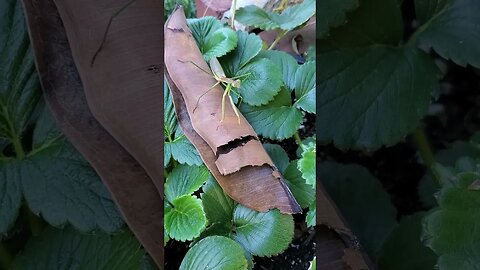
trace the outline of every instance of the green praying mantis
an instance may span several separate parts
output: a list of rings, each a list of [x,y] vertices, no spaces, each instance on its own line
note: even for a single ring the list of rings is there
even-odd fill
[[[239,93],[235,89],[240,88],[241,84],[241,78],[249,77],[250,73],[245,74],[230,78],[227,77],[220,63],[217,58],[212,57],[209,62],[211,73],[205,70],[192,61],[186,61],[178,60],[179,62],[186,63],[190,63],[204,72],[212,76],[217,82],[212,86],[198,98],[195,106],[193,112],[197,109],[201,98],[213,89],[220,84],[225,87],[224,92],[222,97],[221,110],[221,124],[225,118],[225,100],[228,95],[228,97],[231,105],[234,112],[237,117],[238,123],[239,125],[241,119],[237,108],[232,98],[231,93],[234,93],[239,98],[241,103],[242,98]]]

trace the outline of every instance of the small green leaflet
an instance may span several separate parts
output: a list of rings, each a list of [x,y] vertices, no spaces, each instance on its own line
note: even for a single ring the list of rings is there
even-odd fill
[[[250,5],[237,10],[235,19],[247,26],[254,26],[264,30],[281,29],[287,31],[293,30],[309,20],[315,13],[315,0],[306,0],[301,3],[296,5],[290,6],[280,14],[264,10],[254,5]]]
[[[293,239],[293,232],[294,226],[293,217],[290,215],[281,214],[277,209],[271,210],[265,213],[254,211],[241,205],[237,205],[234,214],[234,233],[233,238],[252,254],[258,256],[270,256],[278,254],[285,250]]]
[[[316,185],[316,144],[314,143],[309,143],[305,148],[302,154],[302,156],[298,162],[298,169],[302,172],[302,176],[305,180],[307,184],[312,185],[315,189]]]
[[[235,203],[232,199],[225,194],[222,188],[221,188],[213,177],[210,177],[209,179],[202,188],[203,192],[201,195],[203,206],[208,220],[210,224],[221,223],[226,223],[227,225],[231,225],[233,220],[233,214]]]
[[[359,0],[324,0],[322,1],[318,1],[318,13],[316,19],[317,26],[316,33],[318,39],[325,37],[328,33],[330,28],[339,26],[347,22],[346,12],[353,10],[359,6]]]
[[[60,229],[49,227],[38,237],[30,239],[23,253],[15,259],[13,269],[78,269],[82,270],[99,269],[108,269],[125,270],[140,269],[144,259],[145,253],[140,244],[131,233],[127,231],[112,235],[108,235],[101,232],[89,235],[80,233],[70,228]]]
[[[440,269],[450,270],[451,269],[475,269],[480,263],[480,259],[477,246],[480,241],[480,232],[478,220],[480,220],[480,192],[471,188],[472,183],[480,178],[480,174],[476,171],[471,173],[461,173],[457,175],[457,181],[456,185],[443,187],[437,197],[439,207],[425,218],[423,232],[423,239],[426,243],[439,257],[437,264]]]
[[[292,193],[302,208],[306,208],[310,206],[315,199],[315,188],[311,184],[307,183],[304,177],[302,177],[302,172],[298,168],[298,161],[294,159],[288,166],[284,174],[285,179]]]
[[[440,2],[431,4],[436,4],[435,13],[431,19],[424,24],[425,29],[420,32],[419,39],[420,43],[431,47],[440,55],[444,58],[453,60],[457,64],[463,66],[469,64],[478,68],[480,67],[480,33],[480,16],[477,15],[480,13],[480,2],[476,0],[459,0],[451,1],[451,4],[445,3],[448,1],[431,0],[428,2]],[[422,1],[416,0],[417,9]]]
[[[188,251],[181,264],[180,270],[247,270],[248,264],[247,259],[245,258],[243,249],[239,244],[229,238],[221,236],[210,236],[198,242]]]
[[[18,215],[21,204],[22,196],[21,182],[19,178],[18,168],[15,162],[13,161],[0,161],[0,239],[2,238],[1,235],[6,234],[13,225]]]
[[[164,145],[164,167],[167,167],[170,163],[171,157],[182,164],[195,165],[202,165],[203,162],[198,152],[191,142],[186,138],[177,122],[175,111],[170,91],[165,82],[164,87],[164,136],[165,140]]]
[[[165,185],[165,229],[170,237],[180,241],[191,240],[199,235],[205,228],[207,220],[202,205],[202,201],[192,194],[202,186],[206,182],[210,175],[205,166],[195,166],[179,165],[173,169],[167,178]]]
[[[207,220],[204,213],[201,200],[193,196],[185,195],[184,196],[177,198],[170,202],[171,207],[165,207],[165,223],[164,227],[170,237],[177,240],[182,241],[191,240],[199,235],[205,228]]]
[[[280,145],[276,144],[270,144],[266,143],[268,144],[263,144],[263,146],[266,151],[271,158],[275,165],[282,174],[284,174],[288,166],[290,161],[287,153],[286,152]]]
[[[225,26],[217,19],[213,17],[208,16],[203,18],[187,19],[188,25],[207,63],[211,58],[222,56],[234,49],[237,45],[238,38],[236,32],[230,28]]]
[[[208,169],[204,166],[195,166],[179,165],[174,168],[167,177],[165,185],[165,197],[168,201],[172,201],[184,195],[191,195],[203,185],[208,179],[210,175]]]
[[[312,227],[316,225],[316,205],[315,200],[309,208],[309,211],[307,212],[306,221],[308,227]]]

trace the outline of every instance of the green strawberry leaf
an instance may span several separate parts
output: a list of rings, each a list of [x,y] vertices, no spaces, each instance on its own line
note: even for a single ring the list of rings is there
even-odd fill
[[[275,95],[275,99],[266,105],[257,107],[241,104],[240,109],[245,117],[249,122],[257,133],[265,137],[272,139],[281,140],[292,137],[299,128],[303,121],[303,113],[291,105],[291,99],[289,91],[283,88],[276,97]],[[279,121],[280,118],[283,121]]]
[[[439,269],[475,269],[480,263],[480,258],[477,247],[480,240],[480,232],[478,220],[480,219],[480,194],[478,190],[471,188],[472,183],[480,178],[480,173],[462,173],[458,175],[457,184],[443,187],[437,197],[439,207],[428,215],[424,220],[423,233],[423,239],[428,247],[430,247],[439,257],[437,264]]]
[[[317,26],[316,32],[317,40],[324,37],[329,33],[330,28],[337,27],[347,22],[346,12],[356,9],[359,5],[359,0],[324,0],[318,2],[318,13],[316,18],[317,22],[316,26]]]
[[[236,20],[247,26],[254,26],[264,30],[281,29],[287,31],[292,30],[306,22],[315,14],[315,0],[306,0],[301,3],[296,5],[290,6],[280,14],[264,10],[254,5],[251,5],[238,9],[236,13]]]
[[[281,173],[284,173],[288,166],[290,161],[288,155],[284,149],[279,145],[275,144],[271,144],[267,143],[262,145],[272,160],[273,162]]]
[[[13,269],[114,269],[123,270],[140,269],[145,253],[140,244],[130,232],[123,232],[113,235],[109,235],[99,232],[90,235],[86,234],[81,234],[71,228],[67,228],[62,230],[50,227],[48,227],[39,237],[31,239],[28,243],[24,252],[15,259]]]
[[[306,22],[315,14],[316,10],[316,0],[304,0],[302,3],[290,6],[286,9],[276,18],[279,25],[281,29],[288,31],[292,30],[300,26]]]
[[[20,175],[25,198],[32,212],[43,217],[47,222],[54,226],[60,226],[69,223],[82,232],[91,231],[98,228],[107,232],[114,232],[123,226],[123,220],[109,193],[96,173],[83,158],[66,139],[62,138],[50,144],[46,144],[30,153],[20,164]]]
[[[194,165],[198,166],[204,164],[197,150],[193,145],[186,137],[182,132],[181,135],[177,134],[180,132],[177,132],[175,139],[171,142],[165,142],[164,146],[165,152],[170,152],[173,159],[177,160],[181,164]]]
[[[426,23],[429,19],[433,18],[436,14],[443,12],[442,10],[446,7],[446,5],[452,2],[451,0],[416,0],[414,1],[415,7],[415,11],[416,17],[419,21],[422,24]]]
[[[361,0],[359,8],[348,14],[347,19],[348,22],[340,27],[331,30],[329,35],[323,39],[318,44],[318,51],[321,53],[342,48],[352,48],[373,45],[384,44],[396,46],[400,43],[404,36],[403,31],[404,25],[401,10],[397,0]],[[317,60],[321,59],[319,56]]]
[[[213,57],[219,57],[224,55],[233,50],[237,45],[237,35],[233,30],[225,26],[217,19],[213,17],[207,16],[205,17],[192,19],[188,19],[187,22],[193,36],[197,42],[199,48],[204,57],[207,62]]]
[[[201,200],[195,197],[188,195],[184,195],[184,196],[174,199],[170,206],[165,208],[165,228],[170,238],[172,238],[181,241],[191,240],[199,235],[205,228],[207,221],[203,209]]]
[[[316,257],[314,257],[313,261],[312,261],[310,266],[308,270],[316,270],[317,269],[316,264]]]
[[[315,200],[309,208],[309,212],[308,210],[306,217],[306,222],[308,227],[312,227],[316,225],[316,207]]]
[[[448,148],[444,150],[439,151],[435,156],[435,160],[440,164],[444,166],[444,170],[450,170],[453,175],[457,173],[461,172],[461,170],[455,170],[456,163],[462,158],[467,157],[474,159],[480,159],[480,148],[474,144],[469,142],[457,141]],[[420,200],[425,207],[433,207],[437,205],[435,197],[435,194],[439,191],[440,187],[434,180],[429,172],[420,180],[418,191]]]
[[[370,254],[376,254],[384,241],[397,224],[396,219],[396,209],[392,204],[388,195],[383,189],[381,183],[366,169],[358,165],[345,165],[328,162],[324,162],[319,164],[319,172],[318,177],[323,183],[328,193],[332,198],[345,218],[355,234],[359,238],[360,242]],[[368,208],[368,212],[363,210]]]
[[[19,213],[19,210],[21,206],[22,196],[21,183],[19,177],[18,168],[16,164],[13,160],[11,161],[2,160],[0,163],[0,240],[2,235],[7,233],[14,223]]]
[[[235,203],[232,199],[225,194],[222,188],[221,188],[213,177],[210,177],[209,179],[202,188],[203,192],[201,195],[202,201],[206,216],[209,222],[213,224],[216,223],[222,223],[231,224],[233,220],[233,214]]]
[[[246,270],[248,266],[248,262],[244,255],[244,251],[240,245],[234,241],[226,237],[220,236],[210,236],[198,242],[191,248],[189,250],[185,256],[180,266],[180,270],[189,270],[193,269],[198,270]]]
[[[477,49],[480,47],[480,16],[477,15],[480,13],[480,2],[476,0],[457,0],[450,3],[437,3],[437,12],[432,19],[425,24],[425,30],[420,33],[418,38],[420,43],[431,47],[440,55],[444,58],[453,60],[457,64],[463,66],[469,64],[476,67],[480,67],[480,50]]]
[[[219,59],[225,72],[228,77],[234,77],[237,72],[242,68],[260,52],[262,48],[262,41],[260,37],[254,34],[250,34],[246,32],[242,31],[237,31],[238,40],[238,44],[236,48],[225,56]]]
[[[307,50],[305,57],[306,61],[315,61],[316,59],[316,45],[314,44],[312,45],[310,45]]]
[[[306,208],[310,206],[315,199],[315,189],[311,185],[306,183],[305,179],[302,176],[302,174],[297,167],[297,160],[293,160],[288,166],[284,174],[284,176],[288,186],[299,204],[302,208]]]
[[[395,48],[384,46],[373,46],[362,48],[344,49],[322,54],[318,61],[320,67],[318,101],[317,127],[323,131],[319,133],[319,138],[322,143],[333,141],[338,148],[345,149],[351,148],[372,150],[377,149],[383,145],[393,145],[402,139],[418,126],[418,121],[425,115],[432,96],[438,88],[437,74],[438,70],[430,57],[420,50],[413,48]]]
[[[281,214],[278,210],[275,209],[265,213],[254,211],[241,205],[237,205],[234,214],[234,233],[233,238],[243,246],[247,251],[256,256],[270,256],[278,254],[285,250],[293,239],[294,226],[293,217],[290,215]]]
[[[275,63],[267,59],[259,59],[250,62],[237,72],[234,77],[241,76],[241,84],[237,92],[242,96],[244,102],[250,105],[255,106],[263,105],[274,99],[274,96],[281,90],[282,82],[282,76],[281,72],[275,64]]]
[[[41,96],[40,87],[34,64],[26,26],[21,1],[1,1],[0,6],[0,39],[3,43],[0,47],[0,139],[6,144],[7,140],[15,145],[15,149],[20,151],[21,138],[30,121],[33,113]],[[15,153],[20,157],[23,153]]]
[[[265,58],[269,59],[274,62],[275,65],[281,69],[283,76],[283,81],[286,87],[290,89],[295,89],[295,75],[299,66],[296,61],[294,57],[287,53],[282,51],[271,50],[267,51],[261,51],[257,57],[261,58]]]
[[[253,26],[260,29],[265,30],[271,30],[275,29],[280,28],[280,26],[277,21],[279,20],[279,14],[267,11],[255,5],[248,5],[237,10],[235,19],[239,22],[246,26]]]
[[[296,101],[293,107],[296,107],[310,113],[316,113],[316,61],[309,61],[299,67],[295,75],[295,91]]]
[[[167,177],[165,185],[165,198],[170,202],[172,202],[176,199],[182,196],[187,195],[191,195],[203,185],[208,179],[210,175],[208,169],[204,166],[195,166],[179,165],[174,168]]]
[[[51,144],[59,139],[63,136],[61,132],[58,128],[49,108],[45,104],[35,125],[33,136],[33,150],[43,147],[47,144]]]
[[[176,117],[175,110],[172,97],[169,89],[167,85],[165,79],[164,86],[164,131],[165,139],[167,139],[171,140],[176,130],[178,125]]]
[[[223,56],[235,48],[237,44],[238,39],[235,31],[227,27],[222,28],[218,29],[209,36],[208,40],[203,49],[203,54],[206,61],[208,61],[214,57],[219,57]]]
[[[302,172],[302,176],[305,180],[307,184],[312,185],[315,189],[316,185],[316,144],[314,143],[309,143],[305,148],[303,152],[301,157],[298,162],[298,169]]]
[[[316,144],[316,137],[314,134],[314,136],[306,138],[307,139],[302,140],[302,144],[305,145],[309,145],[311,143]],[[297,157],[301,157],[303,152],[303,148],[300,146],[297,147],[296,153]]]
[[[383,244],[382,248],[379,253],[379,264],[381,269],[398,270],[415,270],[434,269],[437,257],[431,250],[423,245],[421,241],[421,236],[422,226],[421,221],[425,214],[421,212],[416,214],[402,218],[401,222],[391,233]]]

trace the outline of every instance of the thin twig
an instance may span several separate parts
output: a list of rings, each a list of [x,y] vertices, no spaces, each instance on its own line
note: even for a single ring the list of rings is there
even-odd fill
[[[131,0],[123,6],[111,16],[108,23],[102,39],[102,41],[100,45],[94,54],[91,61],[91,65],[92,67],[94,63],[96,59],[96,58],[103,48],[104,44],[105,44],[108,33],[114,18],[116,17],[127,8],[137,0]]]

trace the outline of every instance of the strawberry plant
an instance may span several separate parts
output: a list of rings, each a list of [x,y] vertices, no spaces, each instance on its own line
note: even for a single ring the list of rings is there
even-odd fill
[[[461,84],[452,77],[468,78],[473,73],[472,78],[478,82],[478,69],[480,65],[480,43],[476,33],[480,30],[480,6],[478,1],[462,0],[443,1],[417,0],[406,1],[386,0],[360,0],[356,1],[322,1],[318,2],[317,55],[318,75],[317,110],[317,124],[321,155],[319,166],[319,177],[349,223],[361,244],[381,269],[477,269],[480,264],[478,253],[478,224],[475,220],[479,208],[478,167],[478,142],[473,135],[479,129],[478,122],[473,125],[474,114],[454,114],[451,109],[457,96],[469,94],[472,99],[478,98],[478,84]],[[475,105],[464,101],[462,111],[474,111]]]
[[[74,268],[93,269],[137,269],[152,264],[139,242],[126,226],[122,216],[107,189],[96,172],[60,131],[43,98],[39,81],[34,62],[21,1],[11,0],[1,0],[0,5],[0,108],[0,269],[70,269]]]
[[[173,33],[191,33],[201,58],[188,59],[191,49],[180,54],[181,59],[166,58],[168,77],[164,90],[165,186],[165,245],[167,257],[166,269],[211,269],[212,265],[217,269],[255,269],[254,265],[265,257],[275,256],[284,252],[294,240],[294,227],[312,228],[315,224],[315,170],[316,150],[313,119],[315,115],[315,58],[310,54],[306,63],[299,63],[291,54],[275,49],[275,44],[267,46],[257,33],[232,29],[232,25],[210,16],[187,19],[185,29],[178,21],[178,13],[185,12],[177,7],[166,23],[166,34],[171,28]],[[218,123],[229,123],[228,108],[237,109],[243,116],[232,114],[232,125],[240,126],[245,118],[260,137],[263,147],[298,203],[304,209],[297,219],[279,209],[260,211],[252,209],[233,199],[229,187],[217,179],[217,175],[209,171],[208,157],[198,145],[191,143],[191,133],[178,117],[181,106],[175,93],[182,85],[173,79],[173,73],[182,72],[182,68],[211,79],[213,83],[201,83],[196,86],[203,93],[193,100],[192,110],[188,112],[194,122],[196,114],[209,104],[208,96],[222,81],[224,92],[220,107],[208,108],[221,114]],[[272,26],[263,29],[278,29],[277,43],[288,31],[302,28],[315,13],[315,1],[305,1],[301,4],[289,6],[281,13],[265,10],[255,6],[246,6],[235,11],[235,20],[246,26],[258,27],[262,25],[248,23],[248,17],[267,11],[270,18],[261,22]],[[169,258],[170,251],[181,246],[186,252],[178,263]],[[210,122],[210,133],[219,133],[216,122]],[[308,269],[312,255],[301,267]],[[166,56],[173,53],[166,44]],[[211,64],[205,69],[201,61]],[[255,185],[262,186],[260,178]],[[180,79],[190,75],[182,73]],[[177,65],[175,70],[168,65]],[[306,125],[314,130],[305,130]]]

